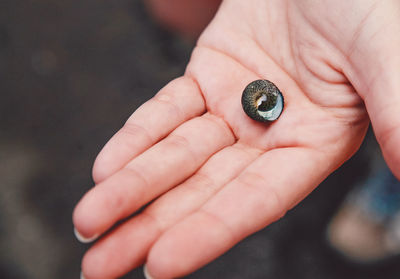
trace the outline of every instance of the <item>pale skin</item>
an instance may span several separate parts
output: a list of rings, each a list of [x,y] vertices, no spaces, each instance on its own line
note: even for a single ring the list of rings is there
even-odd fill
[[[192,272],[218,257],[244,238],[277,220],[306,196],[324,179],[357,151],[364,137],[370,121],[386,161],[395,175],[400,176],[400,13],[400,1],[345,0],[331,1],[307,0],[224,0],[216,16],[200,36],[184,75],[170,82],[153,98],[141,106],[107,144],[96,159],[92,175],[96,184],[81,200],[74,211],[73,219],[75,227],[81,236],[88,238],[101,235],[117,222],[151,202],[142,212],[127,220],[92,246],[83,258],[82,269],[85,279],[116,278],[145,263],[149,274],[154,278],[173,278],[183,276]],[[269,79],[281,89],[285,99],[285,108],[280,118],[271,124],[258,123],[246,116],[240,105],[241,94],[246,85],[255,79]]]

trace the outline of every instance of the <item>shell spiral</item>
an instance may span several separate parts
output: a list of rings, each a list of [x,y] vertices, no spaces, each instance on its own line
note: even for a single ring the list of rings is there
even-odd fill
[[[243,92],[241,102],[242,102],[242,106],[247,115],[254,120],[262,122],[270,122],[278,119],[282,112],[283,111],[284,103],[283,95],[282,94],[275,84],[267,80],[256,80],[247,85]]]

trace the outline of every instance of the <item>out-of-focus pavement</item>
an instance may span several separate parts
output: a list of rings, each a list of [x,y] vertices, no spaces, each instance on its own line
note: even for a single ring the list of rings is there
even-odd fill
[[[104,144],[138,106],[153,95],[167,82],[183,73],[192,45],[160,29],[149,17],[141,2],[137,0],[110,1],[106,0],[58,1],[48,0],[1,0],[0,5],[0,254],[0,278],[7,279],[31,278],[38,279],[56,278],[63,279],[79,277],[81,256],[88,247],[74,240],[71,218],[73,207],[82,195],[92,186],[91,169],[94,158]],[[187,278],[306,278],[310,279],[359,278],[399,278],[400,264],[388,263],[377,266],[356,266],[346,262],[329,250],[325,242],[325,228],[329,219],[350,187],[365,175],[369,167],[369,161],[375,157],[376,147],[371,139],[369,145],[364,144],[361,151],[325,182],[308,198],[282,220],[243,241],[225,255]],[[144,278],[139,268],[125,278]]]

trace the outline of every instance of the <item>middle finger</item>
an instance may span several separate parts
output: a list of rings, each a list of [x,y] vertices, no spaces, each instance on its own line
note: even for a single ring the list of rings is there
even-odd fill
[[[164,232],[179,221],[199,208],[226,184],[237,176],[240,172],[260,155],[263,151],[237,143],[225,148],[212,156],[195,174],[178,186],[163,195],[152,203],[140,214],[124,223],[92,247],[85,255],[82,266],[85,273],[93,278],[115,278],[142,264],[151,246],[158,238]]]
[[[213,154],[223,148],[234,143],[235,139],[230,129],[222,119],[210,114],[206,114],[189,121],[179,127],[166,138],[133,160],[121,170],[93,188],[84,196],[77,206],[74,212],[74,224],[78,232],[85,237],[89,238],[104,232],[119,220],[128,216],[145,204],[184,180],[192,174]]]

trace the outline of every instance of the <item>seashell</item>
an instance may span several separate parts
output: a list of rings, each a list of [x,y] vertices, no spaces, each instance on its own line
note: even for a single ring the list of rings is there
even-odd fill
[[[241,100],[243,109],[249,117],[256,121],[265,122],[269,122],[277,120],[281,114],[283,110],[284,106],[284,99],[282,94],[275,84],[267,80],[257,80],[252,82],[244,89]]]

